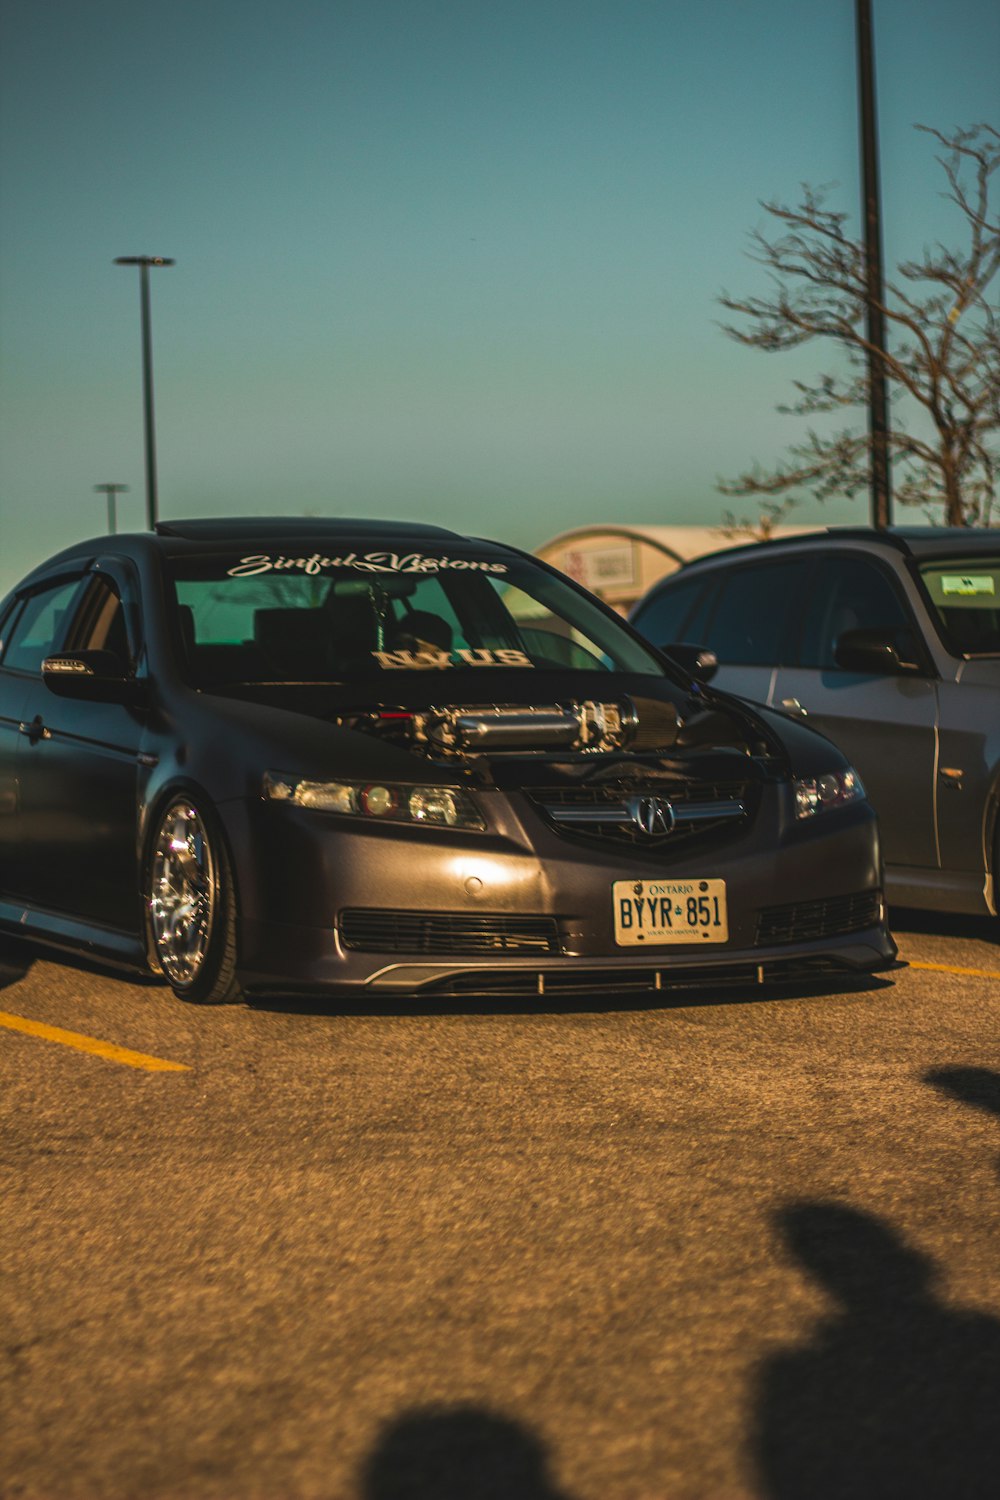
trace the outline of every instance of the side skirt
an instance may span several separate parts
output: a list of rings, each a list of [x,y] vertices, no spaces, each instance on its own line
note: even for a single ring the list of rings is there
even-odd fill
[[[75,954],[97,957],[112,965],[133,971],[148,972],[144,946],[138,934],[125,933],[96,924],[86,923],[51,912],[25,908],[22,904],[0,901],[0,930]]]
[[[978,915],[996,915],[992,877],[983,871],[953,872],[912,867],[887,866],[885,872],[886,895],[889,905],[909,906],[913,908]]]

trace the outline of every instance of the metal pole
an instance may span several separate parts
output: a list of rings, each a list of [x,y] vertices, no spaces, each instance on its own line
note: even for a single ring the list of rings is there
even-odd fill
[[[158,502],[153,389],[149,271],[150,266],[169,266],[174,264],[174,260],[160,257],[140,256],[116,258],[115,265],[138,265],[140,269],[140,286],[145,454],[147,510],[147,527],[154,530],[158,516]]]
[[[154,531],[158,515],[158,505],[153,394],[149,268],[144,260],[140,267],[140,279],[145,449],[147,508],[147,528]]]
[[[891,462],[888,440],[889,428],[885,365],[885,329],[883,309],[884,302],[874,63],[870,0],[856,0],[856,21],[866,264],[866,333],[869,346],[868,356],[871,521],[874,528],[884,530],[892,524]]]

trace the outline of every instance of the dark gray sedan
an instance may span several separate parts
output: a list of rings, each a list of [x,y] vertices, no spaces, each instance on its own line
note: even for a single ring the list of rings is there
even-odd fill
[[[155,535],[105,537],[73,546],[36,570],[0,606],[0,926],[162,973],[179,996],[204,1002],[293,989],[540,995],[660,989],[679,982],[743,982],[885,968],[896,952],[885,929],[877,821],[849,761],[818,733],[704,687],[649,647],[617,615],[557,573],[512,548],[412,523],[277,520],[160,522]]]
[[[921,528],[878,533],[867,529],[841,529],[720,552],[690,564],[655,587],[633,610],[632,623],[656,645],[697,644],[717,657],[714,684],[814,726],[835,741],[858,769],[881,821],[890,901],[933,909],[996,914],[994,877],[1000,855],[997,812],[1000,804],[1000,532]]]

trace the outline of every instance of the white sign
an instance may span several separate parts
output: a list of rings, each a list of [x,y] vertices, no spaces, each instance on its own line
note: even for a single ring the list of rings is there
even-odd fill
[[[942,594],[946,596],[971,596],[982,595],[993,596],[995,592],[995,581],[992,575],[946,575],[941,578]]]

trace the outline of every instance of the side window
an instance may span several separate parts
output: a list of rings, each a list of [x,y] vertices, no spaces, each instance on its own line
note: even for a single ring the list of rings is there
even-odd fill
[[[837,670],[834,654],[837,640],[846,631],[856,629],[877,630],[892,634],[901,653],[911,659],[918,657],[919,649],[910,614],[890,579],[878,564],[864,557],[830,556],[819,560],[809,580],[809,609],[803,624],[800,654],[800,665],[823,670]]]
[[[796,628],[793,604],[800,575],[800,567],[792,560],[736,567],[721,574],[715,608],[700,642],[714,651],[722,664],[771,666],[785,664],[793,657]]]
[[[131,664],[133,656],[129,641],[125,607],[115,584],[106,575],[99,575],[91,580],[87,587],[82,603],[66,641],[67,651],[91,649],[109,651],[126,664]]]
[[[653,644],[659,646],[691,640],[699,644],[685,627],[690,617],[701,612],[696,608],[706,588],[706,579],[699,577],[667,583],[634,618],[633,625]]]
[[[22,609],[7,631],[2,663],[4,668],[39,674],[42,661],[58,647],[67,619],[67,615],[81,588],[80,579],[73,579],[36,591],[25,600]]]

